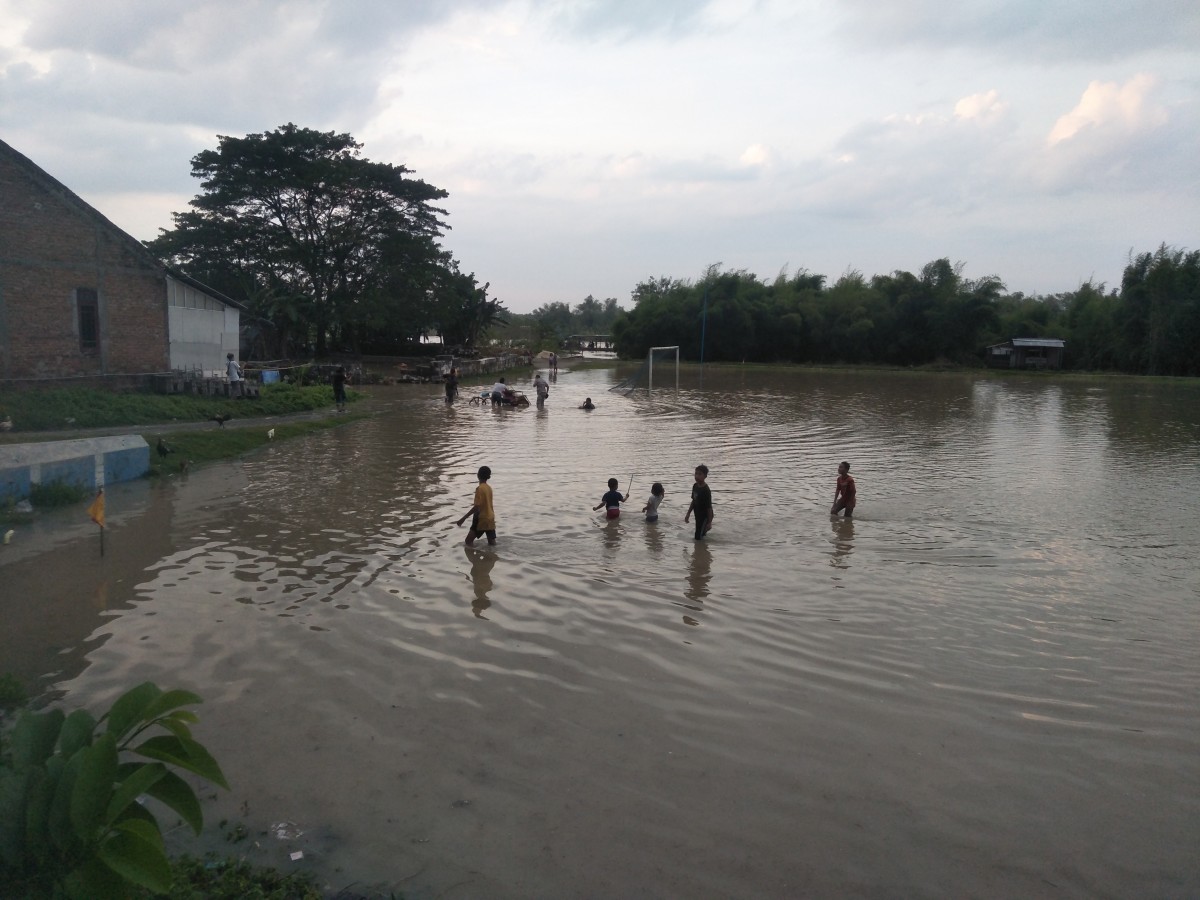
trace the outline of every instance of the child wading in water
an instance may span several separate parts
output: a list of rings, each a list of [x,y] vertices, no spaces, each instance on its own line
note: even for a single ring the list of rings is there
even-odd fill
[[[606,515],[608,519],[617,519],[620,514],[620,503],[627,501],[628,496],[620,493],[618,489],[619,482],[614,478],[609,478],[608,483],[609,490],[602,497],[600,503],[593,507],[594,512],[602,507],[606,507]]]
[[[645,515],[646,522],[653,522],[658,520],[658,508],[662,500],[665,495],[665,491],[661,483],[656,482],[652,485],[651,494],[642,510]]]
[[[696,517],[695,540],[701,540],[711,528],[713,519],[713,511],[711,491],[706,482],[708,467],[702,464],[696,467],[694,475],[695,481],[692,490],[692,500],[685,517],[685,524],[694,513]]]
[[[836,484],[834,502],[829,513],[835,516],[844,509],[846,518],[851,518],[856,504],[856,486],[853,477],[849,475],[850,464],[844,461],[838,466],[838,476]]]
[[[465,542],[467,546],[472,546],[476,538],[483,534],[487,535],[488,545],[494,545],[496,541],[495,520],[492,490],[488,483],[491,473],[489,466],[481,466],[477,474],[479,483],[475,491],[472,508],[456,522],[459,528],[468,517],[473,517]]]

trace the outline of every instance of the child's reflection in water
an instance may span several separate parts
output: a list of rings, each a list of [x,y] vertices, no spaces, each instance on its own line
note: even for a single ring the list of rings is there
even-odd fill
[[[833,543],[834,548],[831,555],[830,564],[837,568],[850,568],[848,557],[853,549],[854,527],[854,518],[847,517],[843,519],[836,519],[832,521]]]
[[[497,560],[497,556],[494,552],[482,550],[471,547],[463,547],[471,566],[470,576],[473,584],[474,596],[472,603],[472,612],[478,618],[486,619],[483,613],[491,604],[488,594],[493,588],[491,572]]]
[[[704,599],[710,594],[709,585],[711,578],[712,555],[708,543],[697,541],[689,558],[688,585],[684,595],[690,602],[688,608],[702,612]],[[690,624],[698,624],[688,616],[684,616],[684,621]]]

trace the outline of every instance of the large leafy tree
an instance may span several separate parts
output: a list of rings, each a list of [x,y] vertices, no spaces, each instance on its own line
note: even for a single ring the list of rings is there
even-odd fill
[[[437,331],[447,345],[474,347],[493,325],[507,323],[507,310],[500,301],[488,297],[489,282],[479,286],[474,273],[467,274],[460,271],[455,263],[451,263],[441,274],[438,279],[433,313]]]
[[[445,210],[432,205],[448,193],[413,177],[405,166],[368,161],[360,156],[361,146],[349,135],[301,128],[289,123],[270,132],[237,137],[220,136],[217,149],[200,152],[192,161],[192,175],[202,180],[202,191],[191,203],[191,210],[174,215],[175,228],[162,231],[149,248],[185,272],[229,293],[270,297],[272,309],[294,328],[296,316],[280,308],[280,298],[292,298],[305,309],[304,321],[318,356],[324,354],[330,341],[353,342],[360,331],[381,318],[380,293],[398,263],[428,273],[431,267],[414,264],[414,253],[426,261],[439,253],[435,240],[443,231]],[[403,238],[404,253],[397,252],[398,238]]]

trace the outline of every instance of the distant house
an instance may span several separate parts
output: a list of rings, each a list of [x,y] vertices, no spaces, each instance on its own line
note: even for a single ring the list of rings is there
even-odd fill
[[[1005,342],[987,347],[985,364],[989,367],[1004,368],[1061,368],[1065,351],[1065,341],[1061,339],[1013,338]]]
[[[0,140],[0,380],[49,379],[105,380],[115,376],[143,376],[175,370],[223,371],[226,352],[238,353],[241,305],[182,275],[167,270],[137,241],[8,144]]]

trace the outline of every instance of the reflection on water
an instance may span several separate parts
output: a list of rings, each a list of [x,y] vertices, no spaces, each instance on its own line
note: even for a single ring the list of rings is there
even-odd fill
[[[701,611],[703,602],[709,595],[709,583],[712,577],[712,555],[710,547],[704,540],[696,541],[690,555],[685,596],[689,602],[688,608],[697,611]]]
[[[849,557],[853,550],[854,528],[854,518],[834,518],[831,523],[833,535],[833,546],[830,562],[835,568],[844,569],[849,568]]]
[[[486,618],[483,613],[491,604],[488,595],[493,587],[491,573],[496,563],[497,557],[494,552],[477,549],[473,547],[463,547],[470,565],[470,576],[474,591],[474,599],[472,603],[472,611],[477,618]]]
[[[90,530],[35,536],[0,555],[0,646],[6,667],[43,680],[73,703],[99,703],[145,677],[203,694],[201,735],[224,765],[234,789],[207,804],[207,821],[243,819],[251,832],[292,821],[304,835],[257,848],[266,863],[300,848],[325,882],[404,882],[406,894],[480,896],[1175,896],[1200,894],[1195,841],[1200,812],[1200,665],[1192,641],[1200,622],[1200,389],[1183,383],[735,370],[684,373],[680,390],[607,394],[625,370],[562,371],[544,409],[447,408],[436,386],[380,389],[381,416],[268,448],[243,460],[110,495],[106,558],[89,553]],[[616,471],[667,487],[659,522],[647,523],[633,510],[611,523],[592,514],[596,480]],[[465,549],[456,520],[470,504],[481,464],[492,467],[499,546]],[[695,465],[709,464],[717,524],[701,543],[682,521]],[[853,521],[828,517],[838,461],[855,473],[859,500]]]

